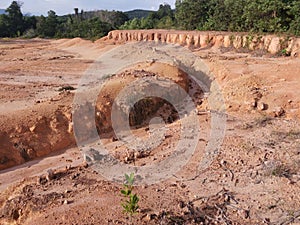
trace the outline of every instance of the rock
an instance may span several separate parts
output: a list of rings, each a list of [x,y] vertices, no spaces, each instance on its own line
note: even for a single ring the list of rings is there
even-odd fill
[[[238,49],[242,47],[242,37],[240,36],[236,36],[234,40],[233,39],[233,44],[234,48]]]
[[[63,203],[65,205],[67,205],[71,203],[67,200],[64,200]]]
[[[267,110],[268,106],[267,104],[263,103],[259,103],[257,106],[257,108],[261,111]]]
[[[118,141],[118,138],[114,136],[112,139],[112,142],[114,142]]]
[[[138,151],[134,152],[134,158],[137,159],[144,157],[143,156],[142,152]]]
[[[207,47],[207,46],[209,42],[209,35],[207,34],[201,34],[200,37],[200,47],[202,48]]]
[[[178,205],[179,208],[181,209],[185,207],[185,203],[182,201],[180,201]]]
[[[256,100],[252,100],[254,101],[250,102],[249,107],[250,105],[250,109],[254,109],[257,108],[257,101]]]
[[[38,176],[37,179],[37,185],[41,185],[43,180],[43,177],[42,176]]]
[[[277,107],[273,109],[272,114],[274,117],[280,117],[284,115],[285,114],[285,110],[281,107]]]
[[[222,159],[220,162],[220,164],[224,166],[225,165],[227,164],[227,161]]]
[[[224,36],[224,41],[223,46],[226,48],[230,47],[232,43],[231,42],[230,37],[231,36],[228,35]]]
[[[279,52],[281,48],[280,39],[279,37],[275,37],[271,39],[271,42],[269,46],[268,50],[271,54],[275,54]]]
[[[34,126],[33,126],[28,129],[32,132],[34,132],[36,128],[35,124]]]
[[[157,215],[153,213],[154,214],[147,214],[146,216],[146,220],[149,221],[154,220],[157,216]]]
[[[81,166],[84,168],[88,168],[89,166],[88,162],[84,161]]]
[[[244,219],[248,219],[250,215],[250,212],[251,211],[242,209],[238,211],[239,215]]]
[[[70,176],[71,181],[72,180],[73,180],[79,177],[81,175],[78,173],[76,173]]]
[[[26,149],[26,153],[30,159],[32,159],[36,157],[36,154],[34,150],[30,148],[28,149]]]
[[[72,134],[73,132],[73,122],[70,122],[68,125],[68,133]]]
[[[51,169],[50,168],[47,172],[46,179],[48,181],[50,181],[54,179],[55,175],[53,170]]]
[[[291,49],[291,56],[296,57],[300,57],[300,39],[298,38],[297,40],[296,38]]]

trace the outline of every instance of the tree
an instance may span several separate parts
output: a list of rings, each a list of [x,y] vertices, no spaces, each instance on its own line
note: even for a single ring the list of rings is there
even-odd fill
[[[164,17],[160,20],[158,22],[156,25],[156,28],[159,29],[170,29],[174,27],[174,21],[170,16],[166,16]]]
[[[230,20],[231,14],[229,10],[228,12],[228,8],[226,4],[225,6],[225,1],[223,0],[210,0],[208,4],[208,18],[204,26],[204,29],[207,30],[227,31],[228,31]]]
[[[208,1],[206,0],[177,0],[176,3],[176,7],[175,16],[177,23],[181,29],[193,30],[198,29],[203,29],[204,25],[207,21],[208,17]]]
[[[157,12],[157,15],[158,19],[161,19],[165,17],[170,17],[171,19],[174,15],[173,14],[173,12],[170,5],[168,4],[160,4],[159,9]]]
[[[98,17],[87,20],[85,20],[79,24],[79,32],[81,36],[81,37],[85,38],[94,39],[100,38],[108,34],[109,31],[113,29],[112,28],[111,24],[101,21]]]
[[[300,35],[300,1],[296,0],[294,0],[291,4],[289,10],[288,9],[288,14],[291,20],[289,31],[290,32],[296,35]]]
[[[3,15],[5,14],[1,15],[0,16],[0,37],[8,37],[10,36],[9,27],[7,15]]]
[[[140,22],[140,29],[153,29],[155,25],[155,21],[151,20],[148,16],[147,18],[142,18]]]
[[[8,13],[7,17],[5,17],[3,18],[7,20],[6,23],[7,23],[9,32],[10,36],[14,37],[15,36],[20,36],[24,31],[24,22],[23,15],[21,11],[21,4],[15,1],[13,1],[10,6],[6,9],[7,14]]]
[[[144,29],[141,26],[141,20],[137,18],[133,18],[135,19],[125,22],[125,24],[120,27],[120,29],[127,30],[142,29]]]
[[[54,37],[57,31],[58,23],[57,16],[55,12],[51,10],[48,13],[48,17],[41,16],[38,21],[37,26],[38,34],[43,37]]]
[[[29,29],[36,29],[36,26],[37,20],[35,16],[24,16],[24,29],[25,31]]]
[[[247,4],[246,4],[244,9],[244,13],[242,17],[245,22],[245,30],[249,31],[270,32],[279,32],[286,31],[288,28],[287,14],[286,10],[288,6],[288,0],[286,3],[282,0],[267,0],[269,1],[261,0],[247,0]]]

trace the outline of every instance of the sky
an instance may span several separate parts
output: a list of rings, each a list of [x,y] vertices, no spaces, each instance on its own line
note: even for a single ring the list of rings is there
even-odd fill
[[[48,10],[53,10],[59,15],[63,15],[73,13],[75,7],[76,8],[82,9],[85,11],[98,10],[102,9],[107,10],[111,10],[128,11],[134,9],[140,9],[157,10],[160,4],[167,3],[173,8],[175,7],[175,0],[21,0],[22,4],[23,2],[22,11],[24,13],[30,13],[36,15],[47,15]],[[13,0],[0,0],[0,9],[6,9],[10,5]]]

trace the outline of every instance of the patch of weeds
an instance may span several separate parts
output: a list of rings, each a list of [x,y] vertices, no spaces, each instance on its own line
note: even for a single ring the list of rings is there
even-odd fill
[[[257,149],[253,143],[246,141],[248,142],[244,142],[239,145],[239,148],[246,151],[248,153]]]
[[[248,48],[250,47],[250,45],[252,42],[254,38],[254,36],[250,34],[251,35],[247,35],[246,38],[246,40],[245,47]]]
[[[271,53],[266,52],[268,51],[264,49],[257,49],[253,51],[252,54],[254,57],[261,57],[269,54]]]
[[[276,55],[281,57],[282,56],[287,56],[285,57],[291,56],[291,52],[290,52],[285,48],[283,49],[277,53],[278,54]]]
[[[237,50],[238,53],[251,53],[252,51],[248,48],[250,47],[245,46],[243,47],[242,47],[238,49]]]
[[[130,215],[132,217],[135,213],[136,215],[138,208],[139,210],[139,204],[138,206],[139,199],[138,195],[133,193],[134,185],[133,187],[134,179],[134,174],[132,173],[129,175],[125,174],[125,176],[126,180],[124,185],[124,189],[121,190],[121,193],[124,199],[121,203],[121,205],[123,208],[123,212]]]
[[[267,116],[265,116],[255,119],[253,123],[252,122],[253,126],[258,127],[264,127],[269,124],[271,124],[272,119],[273,120],[272,118]]]
[[[222,53],[226,53],[231,51],[235,51],[236,50],[233,46],[227,47],[221,46],[220,49],[221,54]]]
[[[249,123],[245,123],[247,122],[243,123],[237,126],[236,128],[243,130],[246,130],[254,128],[253,127],[253,125]]]
[[[287,140],[285,139],[293,140],[300,139],[300,131],[291,130],[287,132],[283,131],[273,131],[271,132],[271,136],[274,136],[280,139],[281,140]]]
[[[281,177],[290,178],[292,174],[290,168],[288,168],[288,166],[279,161],[271,161],[267,163],[269,164],[264,165],[266,166],[266,175],[268,176]]]
[[[296,139],[300,139],[300,131],[290,130],[287,135],[289,138]]]
[[[66,91],[70,91],[75,90],[77,89],[71,86],[65,86],[58,89],[59,92]]]
[[[290,169],[285,166],[286,165],[280,164],[279,165],[275,167],[272,171],[272,175],[274,176],[281,177],[287,177],[287,179],[290,175]]]
[[[232,45],[235,39],[235,36],[234,35],[230,35],[229,40],[230,38],[230,44]]]
[[[99,80],[102,81],[113,77],[117,74],[106,74],[102,76]]]
[[[263,36],[262,35],[258,35],[257,37],[257,41],[260,42],[262,41]]]
[[[8,162],[9,160],[5,155],[4,157],[0,159],[0,164],[4,164]]]
[[[231,200],[236,201],[232,193],[227,190],[223,189],[223,190],[214,195],[207,197],[200,197],[188,202],[182,202],[182,208],[175,211],[163,211],[155,217],[155,221],[154,219],[155,224],[179,225],[192,224],[234,224],[230,217],[231,211],[229,207]],[[249,212],[245,210],[245,219],[249,218]]]

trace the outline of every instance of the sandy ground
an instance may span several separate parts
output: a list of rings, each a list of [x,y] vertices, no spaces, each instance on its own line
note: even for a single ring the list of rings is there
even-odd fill
[[[300,82],[300,59],[260,54],[256,52],[239,52],[224,48],[218,49],[202,49],[194,50],[193,54],[202,59],[214,75],[221,88],[226,104],[226,134],[220,150],[210,166],[204,171],[197,173],[197,167],[203,156],[205,147],[209,141],[211,114],[205,96],[189,91],[197,101],[198,112],[197,119],[201,124],[201,132],[196,150],[188,165],[168,179],[157,184],[137,186],[134,190],[140,197],[140,210],[131,218],[122,212],[120,192],[122,185],[105,179],[91,168],[83,164],[83,156],[80,151],[74,144],[72,133],[69,129],[71,106],[76,91],[59,91],[61,87],[71,86],[76,88],[83,74],[98,56],[116,47],[115,43],[104,41],[90,42],[79,39],[67,40],[0,40],[0,47],[0,122],[1,134],[0,144],[1,164],[5,155],[15,156],[16,160],[11,165],[22,164],[15,167],[6,168],[0,172],[0,224],[204,224],[300,224],[300,218]],[[166,125],[168,129],[162,144],[149,154],[135,157],[121,141],[105,139],[113,155],[128,164],[149,165],[168,157],[178,140],[181,120]],[[147,129],[143,127],[133,131],[142,138],[148,135]],[[27,163],[16,152],[24,151],[28,157]],[[51,179],[46,179],[49,168],[55,173]],[[43,151],[32,153],[37,145],[42,146]]]

